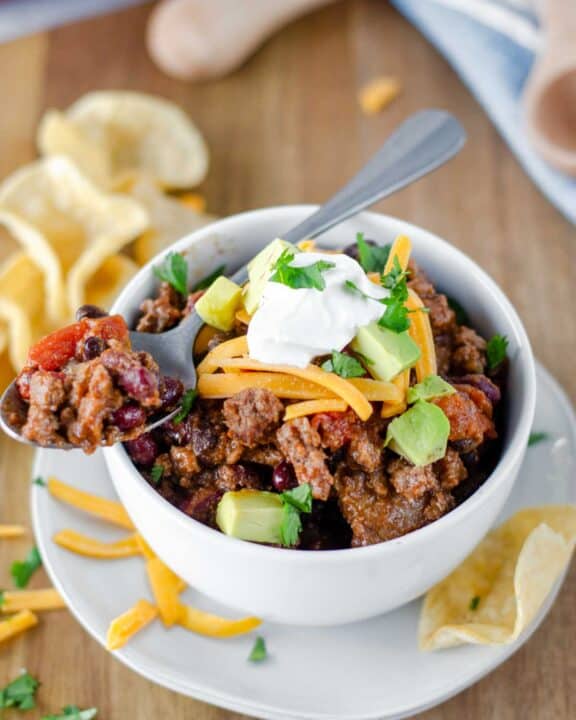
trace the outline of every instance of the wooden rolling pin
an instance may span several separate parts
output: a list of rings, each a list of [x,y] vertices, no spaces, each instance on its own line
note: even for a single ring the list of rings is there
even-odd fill
[[[542,22],[544,26],[545,38],[544,47],[536,61],[524,93],[524,108],[527,131],[533,144],[542,157],[559,170],[576,176],[576,0],[546,0],[542,4]]]
[[[292,20],[316,8],[326,4],[332,0],[163,0],[154,9],[148,25],[147,44],[151,57],[163,71],[172,76],[189,80],[200,80],[222,76],[236,69],[273,33]]]

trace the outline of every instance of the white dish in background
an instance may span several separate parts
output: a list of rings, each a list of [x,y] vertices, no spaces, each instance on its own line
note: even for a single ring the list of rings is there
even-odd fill
[[[472,325],[487,337],[499,332],[509,339],[506,409],[500,460],[488,479],[463,503],[431,524],[398,538],[366,547],[320,552],[307,552],[269,547],[229,537],[192,519],[171,505],[144,479],[120,444],[104,449],[104,457],[117,492],[137,528],[161,559],[176,573],[215,600],[275,622],[308,625],[334,625],[370,618],[405,604],[425,592],[458,565],[488,531],[509,496],[523,458],[534,413],[535,389],[534,364],[530,344],[518,314],[492,279],[466,255],[437,236],[408,222],[375,213],[363,212],[324,233],[319,242],[325,246],[343,248],[355,241],[357,231],[383,244],[391,242],[399,235],[410,236],[414,257],[438,287],[461,302],[470,315]],[[153,293],[158,282],[152,270],[168,252],[184,252],[189,260],[189,279],[192,284],[224,262],[229,273],[252,258],[260,249],[311,214],[317,206],[281,206],[247,212],[227,218],[184,237],[141,269],[125,288],[112,308],[132,323],[142,300]]]
[[[115,654],[125,664],[155,683],[200,700],[266,720],[398,720],[438,704],[472,684],[506,660],[538,626],[552,605],[558,587],[533,625],[515,644],[507,647],[468,646],[424,655],[417,650],[416,637],[420,600],[370,621],[329,628],[305,628],[265,623],[258,632],[265,637],[271,657],[259,666],[246,662],[255,634],[228,640],[210,640],[177,628],[166,630],[156,621]],[[142,597],[151,597],[141,558],[105,561],[82,558],[56,546],[51,539],[55,532],[68,526],[104,540],[118,539],[123,533],[51,498],[46,489],[32,485],[32,508],[35,533],[46,569],[77,620],[103,645],[109,621]],[[576,418],[565,395],[549,374],[539,367],[535,430],[550,432],[551,440],[529,449],[517,483],[499,519],[504,519],[523,507],[543,504],[576,502]],[[109,497],[116,497],[101,454],[87,457],[78,452],[39,451],[33,475],[54,476],[87,491]],[[227,611],[189,588],[184,595],[184,600],[209,610]]]

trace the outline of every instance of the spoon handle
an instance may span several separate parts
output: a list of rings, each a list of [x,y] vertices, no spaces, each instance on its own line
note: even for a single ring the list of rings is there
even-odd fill
[[[411,183],[435,169],[455,155],[465,143],[466,133],[457,119],[450,114],[439,110],[424,110],[410,117],[389,137],[382,147],[351,181],[318,210],[294,228],[282,236],[287,242],[295,243],[307,238],[314,238],[344,220]]]

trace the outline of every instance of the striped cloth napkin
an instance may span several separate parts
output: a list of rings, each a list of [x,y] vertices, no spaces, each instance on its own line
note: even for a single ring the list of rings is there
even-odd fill
[[[483,107],[527,173],[544,194],[571,222],[576,224],[576,180],[553,169],[538,156],[530,144],[523,129],[521,106],[522,92],[541,42],[541,35],[535,5],[527,0],[391,0],[392,4],[444,55]]]

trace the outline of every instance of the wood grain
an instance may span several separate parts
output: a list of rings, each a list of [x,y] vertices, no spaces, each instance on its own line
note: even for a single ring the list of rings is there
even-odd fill
[[[270,41],[239,71],[222,80],[192,87],[165,77],[147,59],[142,39],[149,9],[145,7],[67,27],[0,47],[3,102],[0,111],[0,172],[3,176],[34,156],[34,128],[44,108],[65,106],[84,92],[98,88],[131,88],[164,95],[183,105],[204,132],[212,151],[212,171],[204,186],[210,212],[222,215],[271,204],[321,201],[342,184],[377,147],[395,124],[413,110],[428,106],[446,107],[462,118],[470,138],[465,150],[448,166],[380,205],[380,209],[430,228],[470,254],[502,284],[524,319],[538,356],[575,399],[576,387],[572,353],[576,345],[573,299],[576,261],[576,233],[540,195],[449,67],[404,20],[380,0],[358,0],[336,4],[293,23]],[[65,611],[44,616],[40,627],[0,651],[0,684],[25,666],[42,679],[41,711],[53,711],[70,701],[82,706],[99,705],[102,720],[151,719],[239,720],[240,716],[175,695],[138,677],[101,649]],[[421,720],[513,720],[517,719],[566,720],[573,718],[576,691],[575,616],[576,571],[572,570],[563,592],[541,629],[511,660],[483,681],[440,707],[419,716]],[[27,522],[31,456],[28,450],[2,438],[0,442],[0,521]],[[405,88],[402,97],[382,115],[366,119],[359,111],[355,97],[362,83],[380,72],[399,76]],[[9,562],[24,555],[32,538],[0,544],[0,582],[7,587]],[[0,255],[10,249],[7,238],[0,236]],[[41,575],[32,582],[39,587],[47,581]]]

